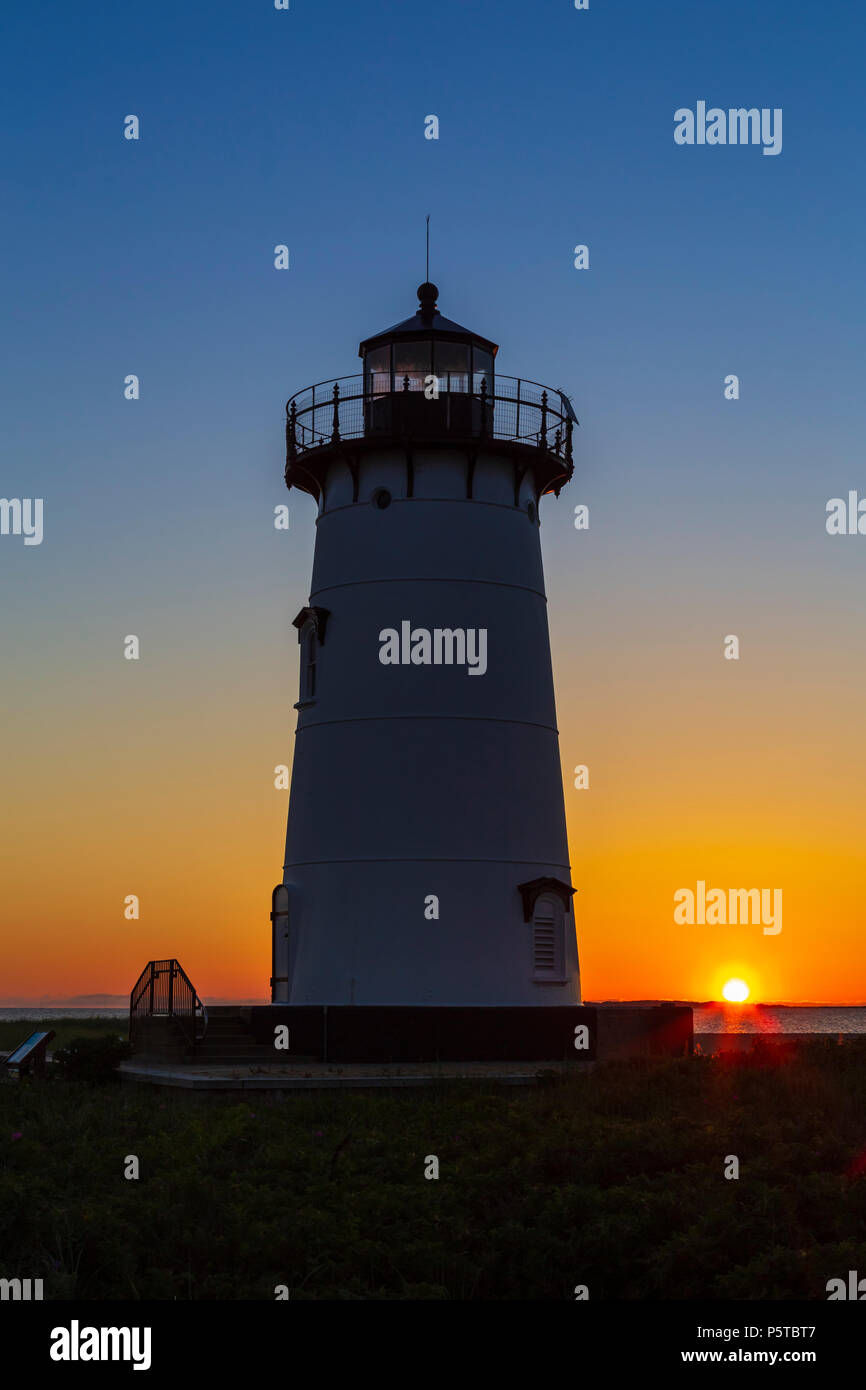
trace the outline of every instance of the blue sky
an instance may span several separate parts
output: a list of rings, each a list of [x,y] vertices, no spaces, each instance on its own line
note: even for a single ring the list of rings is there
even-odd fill
[[[13,328],[2,388],[11,466],[64,488],[86,457],[101,485],[123,480],[116,449],[159,447],[179,495],[206,476],[244,489],[274,482],[280,403],[299,385],[355,369],[358,338],[410,313],[423,268],[424,214],[432,212],[432,269],[445,311],[501,342],[500,367],[573,390],[589,443],[601,418],[627,415],[635,431],[616,442],[630,453],[675,412],[692,443],[723,372],[736,369],[745,383],[736,419],[769,422],[771,487],[810,469],[795,447],[815,429],[853,432],[864,334],[861,240],[864,188],[859,112],[863,46],[862,18],[846,5],[592,5],[583,13],[566,3],[307,3],[278,12],[259,4],[41,5],[7,19],[2,103],[5,134],[4,298]],[[751,148],[683,149],[673,144],[673,110],[697,101],[784,108],[784,147],[776,159]],[[143,378],[133,441],[128,439],[130,412],[115,384],[128,369]],[[235,473],[237,450],[252,444],[261,473]],[[591,272],[573,271],[570,250],[577,241],[590,245]],[[122,118],[133,111],[143,122],[140,142],[122,140]],[[288,243],[293,268],[274,272],[271,247]],[[433,111],[441,120],[440,141],[423,140],[423,117]],[[682,471],[674,455],[658,465]]]

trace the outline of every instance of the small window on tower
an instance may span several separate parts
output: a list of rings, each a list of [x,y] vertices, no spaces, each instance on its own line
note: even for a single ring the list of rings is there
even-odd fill
[[[318,642],[314,623],[310,621],[306,625],[303,632],[301,646],[301,699],[305,702],[316,698],[316,686],[318,647]]]
[[[532,917],[532,958],[533,978],[536,982],[561,983],[565,981],[564,962],[564,910],[562,902],[552,895],[545,894],[537,899]]]

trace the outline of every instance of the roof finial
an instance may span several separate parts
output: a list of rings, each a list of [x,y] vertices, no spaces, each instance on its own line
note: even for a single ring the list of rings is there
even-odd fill
[[[437,301],[439,292],[438,287],[430,282],[429,275],[430,225],[430,214],[426,214],[426,280],[418,289],[417,293],[420,302],[419,313],[422,320],[430,322],[438,312]]]
[[[419,313],[423,320],[430,321],[437,313],[438,287],[428,281],[418,287],[418,296],[420,304]]]

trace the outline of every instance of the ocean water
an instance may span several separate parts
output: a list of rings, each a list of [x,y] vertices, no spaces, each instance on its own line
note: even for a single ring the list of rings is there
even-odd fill
[[[19,1007],[0,1007],[0,1020],[36,1020],[62,1018],[91,1018],[96,1017],[110,1019],[126,1018],[129,1012],[128,1006],[120,1008],[96,1007],[34,1007],[23,1006]]]
[[[866,1033],[866,1006],[764,1006],[694,1005],[694,1030],[696,1034],[747,1033],[751,1034],[842,1033]],[[98,1017],[108,1019],[126,1019],[128,1008],[103,1007],[56,1008],[0,1007],[0,1020],[38,1020],[48,1018]]]
[[[845,1033],[866,1034],[866,1006],[724,1006],[694,1006],[694,1030],[696,1034],[715,1034],[732,1033],[763,1034],[770,1037],[774,1034]]]

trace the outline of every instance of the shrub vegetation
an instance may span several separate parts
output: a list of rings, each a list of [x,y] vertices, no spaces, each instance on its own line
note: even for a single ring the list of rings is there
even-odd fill
[[[653,1059],[603,1064],[545,1085],[517,1087],[455,1082],[427,1089],[201,1096],[179,1091],[52,1080],[0,1084],[0,1276],[44,1277],[46,1299],[273,1299],[275,1285],[288,1284],[292,1300],[570,1300],[576,1284],[588,1284],[591,1299],[826,1299],[826,1280],[866,1266],[866,1043],[805,1043],[793,1057],[769,1046],[729,1058]],[[140,1179],[124,1179],[125,1158],[134,1153],[140,1160]],[[439,1181],[423,1177],[427,1155],[440,1159]],[[723,1177],[727,1155],[740,1158],[739,1180]]]

